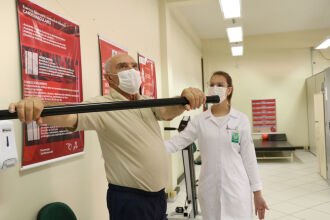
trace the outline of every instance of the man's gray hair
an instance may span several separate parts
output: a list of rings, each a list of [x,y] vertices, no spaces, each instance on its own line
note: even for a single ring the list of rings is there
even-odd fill
[[[109,58],[108,58],[105,64],[104,69],[106,73],[106,74],[110,74],[111,73],[110,69],[111,65],[111,62],[114,56]]]

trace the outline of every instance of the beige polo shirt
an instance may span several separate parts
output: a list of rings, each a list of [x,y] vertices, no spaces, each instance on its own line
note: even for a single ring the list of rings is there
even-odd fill
[[[168,158],[159,125],[156,119],[161,120],[158,108],[145,108],[141,109],[137,109],[113,111],[78,114],[78,121],[76,130],[95,130],[98,136],[104,158],[106,175],[109,183],[122,186],[140,189],[147,191],[155,192],[165,188],[168,178]],[[118,101],[126,101],[128,100],[114,89],[110,89],[110,95],[100,96],[88,100],[83,103],[107,102]],[[145,97],[138,95],[138,99],[147,99]]]

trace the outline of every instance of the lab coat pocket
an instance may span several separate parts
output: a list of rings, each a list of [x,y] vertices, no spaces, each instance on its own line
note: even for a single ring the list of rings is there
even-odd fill
[[[203,177],[201,176],[199,180],[198,188],[198,192],[200,193],[204,193],[208,191],[212,185],[212,179],[211,175],[203,175]]]

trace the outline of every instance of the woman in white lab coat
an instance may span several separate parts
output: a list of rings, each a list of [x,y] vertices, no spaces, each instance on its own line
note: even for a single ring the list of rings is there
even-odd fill
[[[204,220],[250,220],[253,218],[252,197],[252,191],[254,195],[255,214],[259,216],[259,219],[264,219],[265,211],[268,207],[261,193],[262,185],[259,175],[253,141],[251,136],[249,120],[247,116],[231,107],[231,99],[233,92],[232,78],[226,72],[218,71],[213,74],[210,81],[209,95],[219,95],[220,99],[220,103],[214,105],[208,110],[195,117],[180,134],[165,142],[168,153],[173,153],[184,148],[197,139],[198,139],[202,163],[199,179],[198,196],[202,215]]]

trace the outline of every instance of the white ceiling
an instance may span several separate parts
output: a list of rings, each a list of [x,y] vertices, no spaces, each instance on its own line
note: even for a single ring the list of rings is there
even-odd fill
[[[244,36],[296,31],[327,28],[330,28],[330,0],[241,0],[242,4],[242,17],[238,22],[242,23]],[[232,21],[228,20],[226,22],[223,18],[218,0],[168,0],[169,5],[185,17],[198,34],[201,39],[218,38],[222,38],[226,37],[225,27]]]

